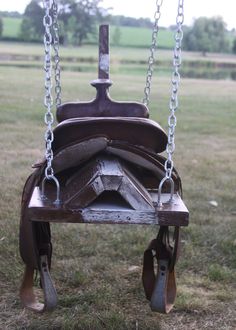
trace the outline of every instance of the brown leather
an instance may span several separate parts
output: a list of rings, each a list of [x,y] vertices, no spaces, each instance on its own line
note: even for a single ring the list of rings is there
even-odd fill
[[[54,157],[52,164],[53,168],[55,174],[69,168],[73,167],[77,167],[87,161],[100,152],[104,151],[107,147],[109,140],[104,136],[91,136],[84,139],[77,143],[74,143],[67,145],[55,152]]]
[[[92,86],[96,87],[97,93],[95,99],[89,102],[72,102],[64,104],[58,107],[57,112],[57,119],[59,123],[63,121],[71,118],[92,117],[131,117],[148,118],[149,112],[147,108],[144,104],[136,102],[120,102],[114,101],[110,99],[108,89],[113,83],[108,79],[100,79],[92,82]]]
[[[167,142],[167,136],[163,129],[155,122],[149,119],[141,118],[135,118],[129,117],[125,118],[117,117],[102,117],[94,118],[86,117],[84,118],[69,119],[59,124],[54,131],[54,137],[53,148],[54,152],[69,144],[78,142],[90,136],[99,135],[105,136],[109,139],[123,141],[133,145],[142,147],[147,150],[159,153],[165,150]]]
[[[49,223],[45,222],[32,222],[29,217],[27,212],[28,206],[34,187],[39,184],[40,180],[41,180],[44,167],[43,163],[41,167],[37,168],[29,177],[27,180],[23,190],[21,208],[20,235],[19,239],[20,251],[21,256],[25,264],[25,271],[20,291],[20,297],[21,301],[24,306],[37,312],[41,312],[52,309],[56,306],[56,293],[50,277],[49,271],[51,263],[52,249],[50,227]],[[39,303],[33,289],[33,279],[35,270],[39,270],[40,274],[40,278],[43,289],[45,300],[43,304]]]
[[[53,167],[55,174],[71,167],[79,166],[100,152],[110,154],[123,159],[136,167],[146,169],[152,172],[157,179],[161,179],[165,176],[165,171],[164,167],[165,159],[164,157],[153,152],[149,152],[140,147],[132,145],[126,142],[111,140],[103,136],[91,136],[78,143],[74,143],[67,145],[60,149],[54,154]],[[175,190],[181,194],[181,180],[175,168],[174,168],[172,177],[175,183]],[[37,166],[42,166],[44,165],[41,161]],[[158,185],[154,177],[155,185]]]
[[[57,304],[57,294],[54,286],[49,272],[47,256],[43,254],[40,258],[40,277],[42,289],[43,289],[44,301],[43,303],[39,302],[39,301],[34,291],[34,268],[28,265],[25,266],[25,271],[23,279],[20,290],[20,296],[21,302],[23,306],[36,312],[40,312],[53,310]]]
[[[52,251],[50,226],[49,223],[38,222],[34,222],[30,221],[28,214],[28,205],[33,191],[36,185],[38,185],[41,180],[44,169],[44,163],[41,168],[36,169],[29,177],[27,180],[23,190],[21,208],[21,212],[19,241],[20,253],[22,258],[25,264],[35,269],[40,269],[40,255],[47,255],[48,259],[49,268],[50,268]]]

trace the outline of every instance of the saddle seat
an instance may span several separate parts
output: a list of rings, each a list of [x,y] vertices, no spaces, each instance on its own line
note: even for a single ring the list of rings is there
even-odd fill
[[[109,95],[109,88],[112,84],[111,80],[107,79],[97,79],[90,84],[97,89],[97,93],[95,99],[89,102],[71,102],[60,105],[57,110],[57,119],[59,123],[54,131],[54,137],[53,148],[54,152],[62,148],[66,145],[83,140],[90,136],[99,135],[105,136],[111,140],[118,140],[127,142],[127,143],[141,147],[149,151],[153,151],[159,153],[164,151],[167,143],[167,138],[166,134],[159,124],[149,119],[149,110],[144,104],[136,102],[120,102],[112,100]]]

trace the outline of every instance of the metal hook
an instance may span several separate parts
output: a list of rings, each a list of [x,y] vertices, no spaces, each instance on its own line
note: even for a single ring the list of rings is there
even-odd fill
[[[53,203],[57,206],[59,206],[61,202],[60,199],[60,185],[58,180],[54,175],[52,176],[47,177],[45,176],[42,182],[41,198],[44,200],[48,199],[47,198],[45,194],[45,184],[46,180],[53,180],[55,182],[56,186],[56,198],[54,202]]]
[[[161,197],[162,188],[163,184],[167,181],[170,181],[171,188],[170,197],[167,203],[171,203],[173,199],[174,191],[174,182],[172,178],[173,177],[164,177],[161,181],[159,185],[158,192],[158,201],[157,205],[158,207],[162,206]]]

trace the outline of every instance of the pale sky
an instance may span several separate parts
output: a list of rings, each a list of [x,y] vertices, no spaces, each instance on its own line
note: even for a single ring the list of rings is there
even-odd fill
[[[195,17],[204,16],[210,17],[215,16],[222,16],[229,29],[236,28],[236,0],[226,0],[222,1],[212,0],[184,0],[185,11],[184,9],[185,17],[185,24],[190,25]],[[156,0],[103,0],[103,7],[112,7],[113,9],[110,13],[121,15],[136,17],[148,17],[153,19],[156,4]],[[175,24],[176,11],[178,0],[163,0],[162,13],[160,24],[162,26],[167,26]],[[18,11],[22,13],[30,0],[1,0],[0,7],[0,11],[6,10],[11,11]]]

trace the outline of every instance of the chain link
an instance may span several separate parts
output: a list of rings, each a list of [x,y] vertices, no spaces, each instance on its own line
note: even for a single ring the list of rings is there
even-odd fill
[[[175,43],[173,59],[173,70],[171,82],[171,95],[169,105],[170,114],[168,118],[168,140],[166,148],[167,158],[164,165],[165,169],[165,176],[161,182],[159,186],[159,190],[161,190],[162,186],[165,181],[170,181],[172,187],[173,186],[172,171],[173,171],[174,163],[172,157],[175,150],[175,130],[177,123],[177,119],[175,114],[177,110],[179,105],[178,100],[178,94],[180,79],[179,69],[181,65],[181,48],[183,36],[183,32],[182,27],[184,20],[184,15],[183,6],[184,0],[178,0],[178,11],[176,19],[176,24]],[[172,189],[170,200],[171,202],[173,195],[173,189]]]
[[[45,133],[45,137],[46,147],[45,154],[47,165],[45,171],[45,177],[48,179],[52,179],[54,175],[52,164],[53,157],[52,144],[54,138],[53,134],[52,125],[54,120],[52,112],[51,112],[53,104],[53,100],[51,92],[52,88],[52,81],[51,77],[52,75],[51,52],[52,36],[51,32],[52,22],[52,18],[50,12],[52,4],[51,0],[44,0],[45,15],[43,19],[43,24],[45,29],[44,38],[45,59],[44,63],[45,77],[45,90],[44,105],[46,108],[46,112],[44,116],[44,120],[47,127]]]
[[[148,66],[146,78],[146,84],[144,90],[144,96],[143,101],[144,105],[148,106],[150,101],[151,83],[154,68],[153,67],[155,59],[155,52],[157,48],[157,39],[159,28],[159,21],[161,16],[161,12],[160,11],[163,1],[164,0],[157,0],[156,3],[156,11],[154,15],[154,23],[152,35],[152,42],[150,48],[150,54],[148,60]]]
[[[53,0],[52,5],[52,15],[53,39],[54,59],[54,66],[55,86],[55,102],[58,107],[61,103],[61,91],[60,72],[61,72],[60,67],[59,47],[59,37],[58,30],[59,32],[58,23],[58,18],[57,20],[58,14],[58,6],[56,0]]]
[[[44,120],[47,127],[44,136],[46,144],[45,156],[47,164],[45,170],[45,176],[42,182],[42,198],[46,199],[45,192],[45,180],[53,180],[56,186],[56,194],[55,205],[60,205],[60,186],[59,182],[55,176],[52,165],[53,157],[52,143],[54,139],[54,136],[52,127],[54,120],[52,109],[53,105],[52,88],[52,74],[51,51],[52,45],[53,45],[55,56],[54,55],[55,68],[54,66],[56,86],[55,88],[56,98],[56,105],[60,105],[61,101],[60,71],[59,61],[60,61],[58,50],[59,50],[58,23],[57,22],[57,5],[54,0],[43,0],[44,10],[45,8],[45,14],[43,18],[43,24],[45,29],[44,38],[44,45],[45,57],[44,61],[45,81],[45,89],[44,104],[46,111],[44,116]]]

